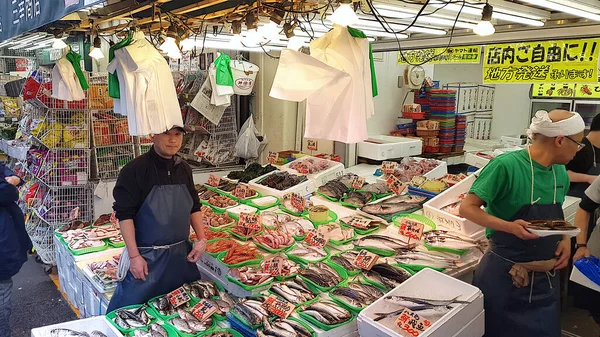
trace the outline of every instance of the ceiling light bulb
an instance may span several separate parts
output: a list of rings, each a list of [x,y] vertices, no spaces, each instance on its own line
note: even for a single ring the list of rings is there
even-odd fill
[[[267,40],[272,42],[276,42],[279,41],[279,33],[280,29],[276,23],[272,21],[265,25],[258,28],[260,35],[266,39]]]
[[[287,49],[298,50],[303,47],[305,43],[304,38],[298,36],[294,36],[288,39]]]
[[[337,8],[329,19],[334,23],[343,26],[347,26],[356,24],[359,21],[358,17],[352,8],[350,4],[346,3],[341,3],[339,7]]]
[[[182,57],[182,55],[180,51],[178,50],[174,51],[172,51],[167,54],[168,57],[172,59],[181,59]]]
[[[491,22],[490,22],[492,17],[493,11],[493,7],[486,3],[483,9],[482,14],[482,19],[473,30],[475,34],[482,36],[486,36],[494,34],[495,29]]]
[[[164,52],[168,54],[172,53],[179,52],[179,49],[173,37],[167,37],[164,42],[164,43],[161,44],[159,48]]]
[[[295,35],[294,30],[295,29],[297,25],[295,23],[293,24],[289,22],[286,22],[283,26],[283,31],[287,38],[289,39]]]
[[[180,46],[182,51],[190,51],[194,48],[196,44],[194,39],[190,38],[189,38],[180,42]]]
[[[54,49],[62,49],[67,47],[67,45],[63,40],[59,38],[55,38],[53,42],[52,47]]]

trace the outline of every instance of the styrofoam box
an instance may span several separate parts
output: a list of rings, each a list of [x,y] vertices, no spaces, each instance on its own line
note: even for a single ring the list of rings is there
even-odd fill
[[[479,289],[471,285],[439,272],[427,268],[422,270],[395,288],[385,296],[381,298],[363,310],[358,317],[358,328],[360,336],[377,337],[399,336],[401,335],[382,323],[393,324],[396,317],[386,318],[380,321],[375,321],[371,318],[376,313],[398,311],[398,306],[385,301],[386,296],[399,295],[436,299],[451,299],[457,297],[458,300],[469,301],[470,304],[456,305],[447,313],[432,324],[420,337],[446,337],[454,335],[480,314],[483,310],[483,295]]]
[[[284,195],[295,192],[303,196],[313,193],[316,189],[314,182],[310,179],[306,181],[287,189],[282,191],[268,187],[257,182],[272,174],[279,171],[276,171],[250,181],[249,184],[250,187],[265,196],[269,195],[278,197],[278,198],[282,199]]]
[[[472,112],[478,110],[479,94],[479,88],[477,83],[449,83],[443,87],[447,90],[457,90],[456,101],[456,111],[459,113],[463,113]]]
[[[520,136],[516,135],[514,136],[501,136],[501,143],[505,144],[505,146],[518,146],[525,145],[526,141],[526,138],[521,138]]]
[[[77,263],[76,265],[80,274],[82,274],[90,284],[93,289],[100,293],[105,293],[113,290],[116,288],[116,284],[112,287],[105,289],[103,285],[100,281],[94,279],[95,274],[92,272],[88,266],[89,263],[104,261],[112,260],[114,255],[112,256],[104,256],[89,260],[82,261]]]
[[[600,292],[600,286],[591,280],[580,271],[577,267],[573,267],[572,270],[570,277],[570,280],[593,290]]]
[[[489,159],[476,155],[478,154],[472,153],[466,153],[465,156],[465,163],[475,167],[482,168],[486,166],[490,161]]]
[[[122,337],[123,335],[114,327],[108,322],[104,316],[96,317],[72,321],[48,326],[37,328],[31,330],[31,337],[47,337],[51,335],[50,332],[54,329],[61,328],[90,333],[95,330],[102,332],[108,337]]]
[[[289,168],[292,164],[297,162],[301,162],[308,159],[312,159],[316,162],[327,162],[330,167],[323,171],[316,173],[312,174],[308,174],[307,177],[314,183],[315,187],[324,185],[329,181],[333,180],[342,176],[344,171],[344,165],[341,163],[320,158],[309,156],[304,156],[282,166],[282,170],[290,172],[290,173],[299,174],[296,170]]]
[[[423,210],[423,214],[434,221],[439,226],[458,232],[469,235],[482,230],[482,227],[465,218],[459,217],[444,211],[440,209],[457,200],[460,195],[468,192],[480,171],[477,172],[433,198],[424,204]]]
[[[479,149],[483,151],[493,151],[496,149],[502,148],[504,147],[502,143],[498,140],[486,140],[470,139],[466,139],[465,143],[465,147],[467,146],[471,146],[475,148]]]
[[[382,135],[378,135],[376,136],[370,136],[368,140],[363,142],[358,143],[357,156],[375,160],[382,160],[419,155],[422,153],[422,142],[420,139],[397,137]]]
[[[466,326],[452,337],[482,337],[485,332],[485,309],[479,315],[466,325]]]
[[[423,175],[425,178],[432,179],[436,179],[440,178],[448,173],[447,167],[448,163],[444,161],[436,160],[438,164],[438,166]],[[384,182],[384,184],[387,180],[387,174],[384,175],[377,179],[378,182]],[[415,157],[410,157],[419,161],[423,160],[425,158]]]
[[[494,103],[495,90],[495,86],[485,85],[479,85],[478,94],[478,103],[477,110],[484,111],[489,111],[493,109]]]

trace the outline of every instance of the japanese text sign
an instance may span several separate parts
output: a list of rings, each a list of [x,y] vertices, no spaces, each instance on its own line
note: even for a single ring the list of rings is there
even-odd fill
[[[371,268],[376,262],[379,257],[379,256],[375,254],[363,249],[359,253],[354,260],[353,263],[356,267],[367,270],[370,270]]]
[[[311,151],[317,151],[318,149],[318,141],[316,140],[307,140],[307,149]]]
[[[264,272],[271,275],[272,276],[279,276],[282,274],[283,266],[283,261],[282,257],[278,256],[275,256],[264,261],[261,265],[263,272]]]
[[[275,152],[273,152],[269,151],[267,156],[267,160],[270,164],[274,164],[278,161],[279,155],[279,153]]]
[[[301,211],[304,210],[306,201],[304,197],[303,197],[297,193],[291,193],[290,197],[291,199],[291,203],[294,208]]]
[[[396,162],[388,161],[383,161],[381,167],[381,171],[385,173],[393,173],[395,170],[397,166],[397,164]]]
[[[233,195],[238,198],[243,199],[245,199],[247,194],[248,188],[248,186],[243,184],[238,184],[235,189]]]
[[[240,216],[238,224],[239,226],[244,227],[250,229],[260,229],[262,225],[261,224],[261,217],[259,214],[241,213]]]
[[[357,189],[357,190],[362,188],[365,183],[366,179],[365,177],[361,177],[355,176],[352,181],[351,186],[352,188]]]
[[[182,287],[170,292],[167,294],[167,298],[173,307],[176,308],[190,301],[191,298],[190,298],[189,294],[185,291],[183,287]]]
[[[309,174],[309,169],[307,164],[303,163],[302,163],[297,166],[297,171],[301,174]]]
[[[423,237],[424,224],[407,218],[403,218],[400,225],[399,230],[399,234],[414,240],[419,240]]]
[[[319,232],[315,229],[310,229],[307,234],[306,238],[303,240],[306,242],[310,245],[312,246],[323,247],[328,243],[329,239],[321,232]]]
[[[596,83],[598,79],[598,56],[600,49],[600,39],[544,41],[510,44],[487,45],[485,49],[483,83],[540,83],[544,82],[579,83]]]
[[[389,176],[386,182],[387,186],[397,195],[399,195],[406,189],[407,185],[401,182],[397,177],[393,175],[389,175]]]
[[[207,184],[210,186],[215,187],[219,186],[220,182],[220,177],[216,176],[212,174],[210,174],[208,180]]]
[[[294,305],[288,302],[283,299],[272,294],[263,302],[262,306],[266,308],[270,312],[276,315],[281,318],[287,318],[295,309]]]
[[[432,325],[431,321],[424,318],[418,314],[406,308],[405,308],[396,321],[397,326],[401,328],[401,335],[407,337],[417,337],[419,336]]]
[[[212,304],[205,299],[203,299],[194,306],[191,310],[192,315],[201,321],[205,320],[208,318],[217,311],[217,308]]]
[[[535,83],[532,87],[531,97],[565,97],[572,98],[575,94],[575,89],[576,85],[567,83]]]
[[[439,64],[462,63],[473,63],[480,64],[481,46],[461,46],[460,47],[440,48],[432,48],[404,51],[398,53],[398,64],[416,64],[425,62],[429,64]]]
[[[366,229],[365,230],[369,228],[368,226],[372,221],[372,220],[365,218],[359,217],[353,216],[355,217],[352,217],[348,224],[353,227],[364,229]]]

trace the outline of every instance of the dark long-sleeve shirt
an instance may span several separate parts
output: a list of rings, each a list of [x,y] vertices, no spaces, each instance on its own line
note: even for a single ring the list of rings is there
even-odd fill
[[[134,219],[138,211],[155,185],[160,185],[185,184],[189,191],[193,201],[192,213],[199,211],[201,206],[198,195],[195,190],[191,167],[179,157],[175,156],[169,160],[159,156],[152,147],[148,152],[135,159],[122,168],[119,174],[113,193],[115,201],[113,206],[117,219],[122,220]]]

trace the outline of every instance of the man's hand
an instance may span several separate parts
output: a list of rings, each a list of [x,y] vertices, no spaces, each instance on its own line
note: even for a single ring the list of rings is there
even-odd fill
[[[204,252],[206,248],[206,245],[207,241],[202,239],[197,241],[196,242],[192,250],[187,257],[189,262],[196,263]]]
[[[14,186],[18,186],[20,184],[21,180],[19,177],[15,176],[10,176],[5,178],[5,180],[10,184]]]
[[[559,243],[556,250],[555,255],[558,259],[554,268],[558,270],[566,267],[569,261],[571,249],[571,242],[570,238],[563,238]]]
[[[137,256],[130,260],[130,270],[135,279],[146,281],[146,277],[148,274],[148,268],[147,264],[145,260],[141,255],[137,255]]]
[[[539,236],[528,231],[527,231],[526,227],[530,224],[526,221],[522,220],[515,220],[514,222],[510,223],[510,227],[509,232],[510,233],[518,237],[523,240],[530,240],[539,238]]]
[[[576,261],[580,259],[585,257],[586,258],[590,257],[590,253],[588,248],[586,247],[579,247],[576,251],[573,258],[573,261]]]

